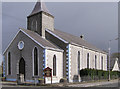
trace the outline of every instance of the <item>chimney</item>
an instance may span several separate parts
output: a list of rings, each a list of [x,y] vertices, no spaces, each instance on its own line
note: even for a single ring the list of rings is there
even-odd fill
[[[81,35],[80,38],[84,40],[84,35]]]

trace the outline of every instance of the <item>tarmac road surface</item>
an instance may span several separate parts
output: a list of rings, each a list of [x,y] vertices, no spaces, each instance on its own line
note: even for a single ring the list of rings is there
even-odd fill
[[[26,86],[13,84],[9,85],[5,84],[7,83],[3,84],[3,85],[2,89],[83,89],[81,88],[90,89],[120,89],[120,83],[117,79],[117,81],[115,80],[113,81],[107,82],[109,81],[101,82],[90,83],[76,84],[69,84],[64,87],[65,86],[60,86],[62,87],[58,86],[59,87],[56,86],[50,87],[52,86]]]

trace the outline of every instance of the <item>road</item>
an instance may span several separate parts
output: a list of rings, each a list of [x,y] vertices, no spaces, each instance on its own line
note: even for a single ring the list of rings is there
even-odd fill
[[[85,87],[87,89],[101,89],[102,86],[102,89],[120,89],[118,87],[120,86],[120,82],[118,85],[118,82],[114,81],[110,82],[106,82],[96,83],[90,83],[80,84],[76,84],[68,85],[65,87],[61,86],[63,87],[56,87],[42,86],[35,86],[37,87],[33,86],[22,86],[18,85],[20,86],[16,85],[10,85],[12,86],[7,85],[3,85],[2,89],[81,89]]]
[[[108,84],[97,86],[98,87],[120,87],[120,84],[116,83],[111,83],[113,84]]]
[[[66,86],[70,87],[118,87],[119,84],[120,86],[120,82],[118,85],[118,80],[112,80],[114,81],[110,81],[96,82],[90,83],[76,84],[72,84]]]
[[[109,87],[111,86],[107,87],[109,86],[105,87],[102,86],[102,88],[100,87],[4,87],[1,89],[120,89],[117,87]]]

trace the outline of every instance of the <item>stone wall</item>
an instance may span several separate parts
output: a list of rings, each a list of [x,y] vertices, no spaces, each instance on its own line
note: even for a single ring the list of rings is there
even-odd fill
[[[44,49],[42,48],[32,40],[25,35],[24,33],[20,32],[16,37],[12,43],[9,47],[4,55],[5,57],[5,73],[6,73],[5,75],[8,80],[14,79],[14,81],[17,77],[17,74],[19,74],[19,62],[22,57],[24,58],[25,62],[25,73],[26,71],[25,76],[26,80],[32,80],[33,72],[33,57],[32,59],[33,55],[32,57],[34,47],[37,47],[39,52],[39,65],[38,63],[39,67],[38,73],[41,78],[43,77],[43,54],[44,56],[43,51]],[[10,75],[7,74],[7,55],[9,51],[11,54],[11,70],[12,74]],[[23,41],[24,43],[24,47],[22,51],[21,52],[18,48],[18,45],[19,41]]]
[[[37,31],[36,32],[40,34],[41,36],[42,34],[42,14],[40,13],[38,13],[29,17],[27,17],[27,29],[29,30],[36,31],[34,30],[36,29],[32,28],[32,25],[33,21],[37,21]]]
[[[35,14],[31,16],[28,16],[27,19],[27,29],[29,30],[36,31],[38,33],[43,37],[45,37],[45,29],[48,29],[54,31],[54,17],[53,16],[49,14],[44,12],[40,12],[40,13]],[[36,22],[34,27],[32,27],[33,23],[34,20]],[[35,30],[35,26],[38,26],[36,28],[38,29],[36,30]]]

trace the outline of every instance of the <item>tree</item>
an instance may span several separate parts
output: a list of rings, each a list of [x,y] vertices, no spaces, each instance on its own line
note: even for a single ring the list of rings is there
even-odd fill
[[[3,74],[3,61],[0,66],[0,78]]]
[[[120,53],[112,53],[111,56],[111,58],[120,58]]]

